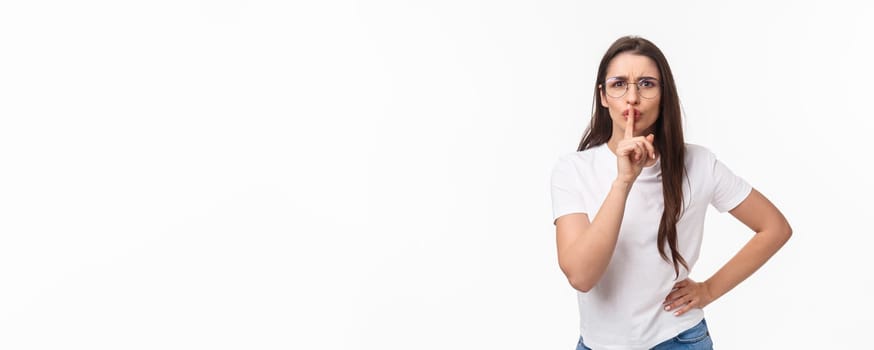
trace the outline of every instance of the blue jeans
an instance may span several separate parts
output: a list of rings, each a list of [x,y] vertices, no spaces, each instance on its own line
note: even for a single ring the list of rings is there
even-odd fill
[[[713,344],[705,320],[703,320],[695,326],[686,330],[674,337],[655,346],[652,350],[713,350]],[[584,344],[582,336],[580,337],[576,350],[592,350]]]

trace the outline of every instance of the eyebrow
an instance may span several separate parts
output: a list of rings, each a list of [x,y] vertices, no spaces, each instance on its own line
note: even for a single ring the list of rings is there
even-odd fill
[[[615,79],[627,81],[628,80],[627,76],[612,76],[614,77],[609,77],[605,80]],[[657,78],[649,76],[642,76],[638,78],[638,82],[640,80],[647,79],[651,79],[658,80]]]

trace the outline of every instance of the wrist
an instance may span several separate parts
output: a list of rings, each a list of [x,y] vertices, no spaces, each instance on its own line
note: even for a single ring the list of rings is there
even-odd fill
[[[630,181],[621,179],[622,178],[618,178],[613,181],[612,186],[613,189],[623,190],[625,191],[629,191],[633,185],[633,180]]]
[[[710,280],[706,280],[706,281],[700,283],[701,287],[702,288],[705,295],[706,295],[710,302],[714,301],[714,300],[719,297],[715,294],[714,294]]]

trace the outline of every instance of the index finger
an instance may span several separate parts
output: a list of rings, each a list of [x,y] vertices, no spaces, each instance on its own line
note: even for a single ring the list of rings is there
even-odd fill
[[[628,105],[628,112],[626,125],[625,132],[625,139],[628,139],[633,138],[634,119],[634,113],[631,107],[630,102]]]

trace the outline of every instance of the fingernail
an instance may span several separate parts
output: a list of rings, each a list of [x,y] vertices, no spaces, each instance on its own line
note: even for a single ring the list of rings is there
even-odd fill
[[[677,316],[679,315],[679,311],[677,312],[675,312],[674,315]]]
[[[670,310],[670,306],[665,306],[664,309],[666,311]]]

